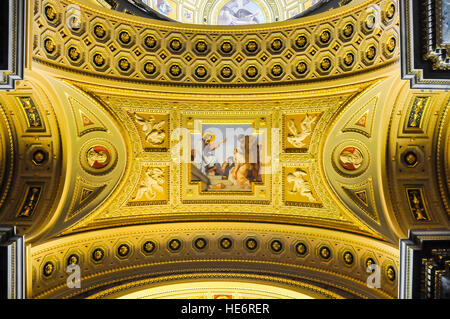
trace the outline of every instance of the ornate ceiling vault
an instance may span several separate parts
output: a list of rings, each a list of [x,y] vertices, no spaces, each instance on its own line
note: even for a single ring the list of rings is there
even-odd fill
[[[165,293],[155,288],[189,282],[246,282],[259,290],[268,285],[282,290],[265,290],[264,295],[308,296],[316,298],[397,298],[399,261],[398,241],[412,229],[449,228],[450,162],[449,93],[442,91],[420,91],[409,89],[409,82],[400,79],[398,2],[391,0],[355,0],[342,7],[314,15],[277,23],[242,26],[216,26],[192,25],[147,19],[97,7],[87,0],[36,0],[28,2],[27,62],[24,81],[18,81],[16,90],[0,93],[0,223],[14,225],[26,238],[27,296],[31,298],[107,298]],[[74,263],[81,267],[82,289],[68,289],[66,267]],[[367,287],[367,265],[381,266],[381,288]],[[229,293],[244,297],[242,290]]]

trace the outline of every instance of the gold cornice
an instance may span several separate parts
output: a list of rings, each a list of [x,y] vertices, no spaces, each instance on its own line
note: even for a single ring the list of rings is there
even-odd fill
[[[102,16],[120,19],[125,22],[132,20],[141,26],[145,26],[157,28],[163,26],[168,29],[175,31],[182,32],[186,31],[203,32],[209,31],[217,33],[230,33],[230,31],[236,31],[236,33],[247,32],[275,31],[290,27],[303,26],[307,24],[322,23],[324,18],[331,19],[348,14],[366,7],[370,4],[380,2],[380,0],[353,0],[351,4],[334,9],[321,13],[297,19],[292,19],[283,21],[264,24],[227,26],[219,25],[208,25],[192,24],[159,20],[155,20],[127,14],[122,12],[112,10],[98,6],[94,6],[87,0],[62,0],[65,2],[79,5],[82,8],[87,9],[101,13]]]
[[[277,284],[281,286],[286,285],[297,290],[305,290],[315,294],[317,294],[323,298],[338,299],[343,299],[343,297],[338,294],[328,290],[299,281],[291,280],[281,277],[283,274],[259,275],[252,275],[241,273],[232,274],[226,273],[221,273],[211,269],[212,272],[208,272],[195,274],[178,275],[160,276],[156,278],[139,280],[136,276],[128,279],[135,279],[131,284],[120,284],[114,288],[108,289],[102,292],[91,295],[88,299],[102,299],[115,298],[118,294],[122,294],[128,290],[146,285],[162,283],[166,284],[172,281],[176,282],[180,281],[184,282],[195,279],[200,280],[205,280],[211,278],[222,280],[227,279],[243,280],[244,279],[259,282],[267,282],[271,284]],[[358,296],[363,299],[367,297],[354,291],[337,284],[332,284],[332,288],[338,288],[350,293]],[[317,282],[324,284],[329,284],[329,282],[325,282],[318,280]],[[314,278],[302,277],[302,279],[312,279]],[[393,298],[386,294],[385,298]],[[216,262],[224,262],[220,260]]]
[[[96,278],[104,278],[101,285],[110,282],[118,282],[127,278],[132,270],[134,274],[128,279],[141,280],[145,274],[144,267],[166,266],[179,263],[177,276],[190,264],[200,271],[199,264],[214,265],[227,263],[239,265],[265,264],[269,271],[280,277],[288,276],[290,272],[276,270],[279,265],[293,270],[292,275],[298,274],[299,269],[311,271],[317,274],[311,279],[316,282],[326,283],[326,279],[319,274],[341,278],[354,284],[353,288],[345,284],[327,283],[331,285],[355,294],[358,289],[365,297],[365,277],[350,271],[344,265],[336,267],[341,264],[338,251],[350,246],[355,253],[355,263],[363,262],[367,252],[374,252],[382,267],[388,262],[398,269],[398,249],[375,240],[345,233],[308,227],[271,224],[208,222],[210,223],[179,223],[121,227],[71,235],[52,240],[31,248],[31,257],[33,264],[34,281],[40,282],[41,288],[34,292],[34,296],[40,298],[62,293],[65,288],[65,279],[61,284],[42,278],[41,269],[46,260],[51,260],[59,264],[58,271],[63,272],[67,257],[59,252],[69,253],[75,249],[82,250],[83,274],[82,282],[86,283]],[[114,249],[125,237],[130,241],[135,255],[139,259],[131,258],[132,262],[110,263],[106,259],[104,263],[91,266],[90,252],[97,247],[104,247],[109,260],[114,260]],[[333,264],[326,266],[314,252],[320,243],[328,245],[333,252]],[[261,251],[255,255],[244,248],[238,243],[250,234],[259,238]],[[184,253],[180,256],[165,249],[166,241],[172,238],[179,238],[183,243],[184,251],[189,251],[189,257]],[[152,257],[140,256],[141,242],[147,239],[155,240],[159,251]],[[215,241],[225,234],[234,240],[233,249],[226,253],[215,250]],[[206,251],[197,254],[189,242],[200,235],[206,238],[210,246]],[[308,241],[309,257],[299,258],[291,248],[300,239]],[[282,239],[285,247],[282,255],[276,255],[264,244],[272,238]],[[372,292],[388,298],[392,298],[395,291],[394,286],[386,282],[382,284],[382,289]],[[207,268],[206,273],[217,272],[217,268]],[[88,291],[94,287],[89,284]],[[73,292],[74,296],[80,292]],[[221,256],[216,254],[226,254]]]
[[[96,18],[84,22],[80,35],[66,27],[55,27],[62,22],[57,20],[56,24],[47,23],[45,15],[37,11],[34,18],[35,38],[33,56],[36,66],[52,70],[68,78],[78,78],[89,77],[94,83],[99,79],[103,82],[112,81],[144,85],[192,87],[201,88],[240,87],[270,87],[289,84],[293,85],[355,75],[397,62],[399,58],[397,47],[394,51],[386,51],[386,44],[390,37],[398,37],[398,26],[394,22],[397,17],[388,22],[380,18],[379,23],[370,30],[364,30],[366,16],[385,0],[376,1],[358,1],[354,4],[302,19],[295,19],[273,24],[231,27],[221,26],[187,25],[180,23],[154,21],[128,15],[125,20],[122,13],[102,8],[97,12],[84,1],[73,1],[54,3],[60,11],[66,3],[81,5],[81,13]],[[318,27],[322,29],[326,27],[324,19],[337,25],[328,24],[333,30],[334,35],[332,40],[325,44],[316,39]],[[124,28],[136,34],[131,46],[124,46],[119,43],[114,34]],[[244,52],[245,42],[250,37],[254,37],[259,44],[259,51],[253,55]],[[353,40],[360,46],[356,52],[351,39],[343,39],[341,34],[345,24],[353,23]],[[209,52],[199,54],[192,47],[197,38],[205,38],[209,44]],[[67,47],[75,45],[82,54],[80,60],[76,63],[67,58]],[[145,49],[143,39],[151,32],[158,39],[155,49]],[[105,39],[95,39],[93,28],[98,23],[103,23],[107,34]],[[253,63],[259,69],[257,78],[249,79],[244,73],[244,68]],[[169,45],[170,39],[182,37],[183,47],[180,52],[173,52]],[[226,39],[233,43],[234,48],[231,53],[220,53],[219,46]],[[200,63],[207,66],[207,76],[203,78],[196,77],[194,70]],[[305,33],[309,43],[305,48],[295,46],[297,36]],[[355,56],[351,65],[346,66],[342,63],[343,55],[351,51]],[[52,39],[57,48],[49,52],[42,48],[45,39]],[[220,69],[226,65],[230,66],[234,74],[229,78],[222,78]],[[270,49],[272,40],[284,38],[281,50]],[[101,66],[94,66],[92,60],[95,53],[103,55],[104,61]],[[145,73],[143,65],[150,61],[156,66],[156,73]],[[118,70],[118,61],[124,57],[131,63],[127,69]],[[183,73],[180,77],[169,72],[171,64],[177,64]],[[296,64],[303,61],[307,64],[307,72],[294,71]],[[333,60],[331,68],[324,68],[320,66],[325,56]],[[368,60],[366,50],[373,45],[376,55]],[[279,76],[271,71],[275,64],[281,65],[282,70]],[[59,19],[63,18],[63,13],[59,13]]]
[[[81,89],[86,92],[105,97],[110,96],[140,98],[146,98],[150,100],[164,100],[177,102],[194,101],[207,101],[218,98],[228,101],[235,101],[239,102],[246,101],[270,101],[279,102],[300,99],[307,99],[317,97],[330,97],[343,94],[353,94],[357,86],[364,90],[375,81],[380,81],[389,77],[388,75],[396,73],[400,63],[396,62],[393,65],[370,72],[365,73],[360,76],[344,79],[332,79],[325,81],[321,81],[305,83],[301,85],[294,85],[266,87],[242,88],[216,88],[212,89],[207,87],[201,88],[194,88],[172,87],[152,85],[120,86],[117,82],[105,83],[97,83],[80,79],[65,79],[65,81]]]
[[[152,296],[156,294],[165,298],[177,293],[189,291],[193,294],[209,292],[222,295],[226,291],[230,291],[226,295],[237,295],[232,292],[234,291],[239,295],[247,295],[242,299],[248,299],[248,293],[256,292],[256,296],[249,296],[253,299],[263,296],[270,298],[298,298],[302,299],[306,297],[322,299],[322,298],[341,299],[342,297],[338,294],[329,292],[325,290],[306,283],[292,283],[283,281],[278,283],[277,278],[266,276],[259,276],[259,279],[268,281],[264,282],[253,280],[246,274],[239,278],[230,274],[199,274],[200,278],[196,278],[193,276],[173,276],[174,282],[168,284],[168,278],[162,282],[149,281],[145,280],[137,281],[128,285],[122,285],[118,291],[113,293],[113,295],[101,296],[101,298],[114,298],[127,299],[131,298],[148,299],[148,293],[153,291]],[[99,298],[98,294],[89,298]],[[183,293],[184,298],[191,299]]]

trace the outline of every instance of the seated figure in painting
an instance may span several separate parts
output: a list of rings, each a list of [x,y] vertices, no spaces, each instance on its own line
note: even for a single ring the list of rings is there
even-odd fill
[[[234,158],[235,157],[232,156],[228,157],[226,162],[223,163],[221,167],[223,174],[223,179],[228,179],[229,177],[230,172],[233,167],[235,167]]]
[[[259,156],[259,146],[257,142],[257,137],[251,136],[240,135],[238,138],[239,145],[234,149],[234,158],[235,166],[230,170],[229,179],[233,184],[241,187],[247,189],[251,188],[251,182],[257,181],[259,174],[260,165]]]

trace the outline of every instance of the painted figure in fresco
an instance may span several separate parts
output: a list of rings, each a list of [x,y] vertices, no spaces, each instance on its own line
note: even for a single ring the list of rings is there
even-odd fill
[[[136,194],[133,198],[133,200],[141,200],[145,196],[150,200],[156,198],[157,192],[162,193],[163,191],[163,185],[165,180],[164,175],[164,171],[160,168],[152,167],[148,167],[145,172],[144,177],[141,182],[137,190]]]
[[[155,0],[156,4],[155,6],[158,11],[163,14],[167,16],[173,11],[173,9],[167,1],[168,0]]]
[[[234,166],[235,168],[234,158],[235,157],[232,156],[228,157],[226,162],[223,163],[221,167],[223,174],[224,178],[227,179],[229,178],[230,171]]]
[[[307,137],[311,135],[312,131],[312,126],[317,119],[317,116],[311,116],[307,114],[305,118],[300,125],[300,132],[296,127],[294,119],[290,119],[287,124],[290,134],[289,133],[287,139],[294,147],[299,148],[303,147],[305,145],[303,142]]]
[[[86,158],[89,166],[96,169],[100,169],[106,167],[110,161],[110,154],[108,150],[108,149],[102,146],[95,146],[91,148],[87,151]]]
[[[218,24],[225,25],[234,25],[255,24],[262,22],[257,18],[261,14],[261,10],[257,4],[250,0],[232,0],[225,5],[221,10],[218,17]]]
[[[356,170],[361,167],[362,164],[364,159],[362,154],[357,148],[353,147],[345,147],[341,152],[339,156],[339,160],[342,167],[348,170],[352,171]]]
[[[418,198],[419,195],[420,197],[420,193],[418,192],[413,192],[413,199],[412,201],[414,206],[413,209],[415,214],[416,220],[428,220],[428,218],[424,209],[421,207],[422,203]]]
[[[295,194],[293,193],[297,193],[302,196],[306,197],[311,201],[315,201],[315,198],[313,196],[310,185],[309,184],[303,177],[307,175],[307,173],[301,169],[297,169],[296,171],[287,175],[287,182],[289,183],[293,183],[293,188],[289,192]]]
[[[214,133],[209,132],[205,132],[202,137],[202,164],[201,171],[205,174],[213,173],[216,175],[223,175],[220,164],[215,156],[214,152],[221,144],[226,142],[226,138],[223,139],[214,143],[215,137]]]
[[[251,182],[256,180],[259,175],[259,146],[257,137],[253,136],[248,136],[241,134],[238,138],[238,146],[234,150],[234,159],[235,165],[230,171],[228,180],[234,184],[246,189],[251,187]]]
[[[147,120],[135,113],[134,112],[135,121],[140,125],[145,136],[146,141],[154,145],[158,145],[163,143],[166,135],[164,129],[165,121],[163,120],[159,122],[155,123],[155,119],[153,115]]]

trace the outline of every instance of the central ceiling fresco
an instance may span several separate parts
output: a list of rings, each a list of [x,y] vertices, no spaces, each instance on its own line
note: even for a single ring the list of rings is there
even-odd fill
[[[240,25],[268,23],[286,20],[295,16],[321,1],[319,0],[141,0],[134,3],[141,3],[151,8],[161,14],[173,20],[185,23],[201,24],[234,25]],[[110,1],[100,0],[92,0],[101,5],[111,8]]]

